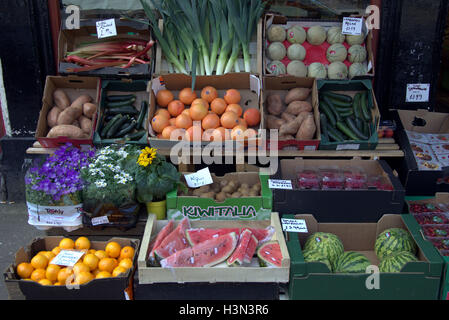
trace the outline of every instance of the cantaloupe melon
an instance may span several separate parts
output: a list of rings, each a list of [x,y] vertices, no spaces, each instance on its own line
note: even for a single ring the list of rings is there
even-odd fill
[[[345,46],[341,44],[334,44],[329,47],[326,55],[329,62],[335,62],[339,61],[342,62],[346,60],[348,54],[347,50]]]
[[[287,34],[286,36],[288,41],[293,44],[303,44],[306,40],[307,36],[306,32],[303,27],[299,26],[300,25],[295,25],[287,30]]]
[[[287,55],[290,60],[298,60],[302,61],[305,59],[306,55],[306,49],[300,44],[296,43],[289,46],[289,48],[287,50]]]
[[[367,70],[365,66],[361,63],[354,63],[350,66],[349,71],[349,75],[350,79],[351,79],[358,76],[362,76],[367,74]]]
[[[286,36],[287,34],[285,28],[282,26],[276,25],[272,25],[268,30],[267,34],[267,38],[270,43],[273,42],[282,42],[286,40]]]
[[[346,42],[350,45],[361,45],[364,43],[365,39],[365,35],[363,33],[360,35],[346,35]]]
[[[346,38],[347,37],[343,34],[342,33],[342,28],[341,26],[339,27],[333,27],[328,30],[327,37],[327,42],[332,45],[335,44],[340,43],[338,44],[343,44]]]
[[[267,50],[267,54],[270,59],[273,60],[277,60],[279,61],[283,59],[286,55],[286,49],[283,43],[279,42],[274,42],[270,44]]]
[[[334,80],[340,80],[347,79],[348,77],[348,69],[346,65],[342,62],[334,62],[329,65],[328,70],[328,75],[329,79]]]
[[[365,48],[363,46],[359,45],[352,45],[348,50],[348,60],[352,63],[361,63],[365,61],[367,57],[367,52]]]
[[[314,26],[310,28],[309,28],[307,32],[307,41],[312,45],[320,45],[325,42],[327,37],[327,33],[325,29],[321,26]]]
[[[276,76],[284,74],[286,74],[286,68],[284,64],[280,61],[272,61],[269,65],[268,63],[267,69],[269,73],[274,75]]]
[[[307,75],[307,68],[303,62],[302,61],[294,60],[289,63],[287,67],[287,73],[290,75],[298,77],[306,77]]]
[[[327,76],[327,71],[326,67],[323,64],[316,62],[311,64],[308,67],[308,77],[320,79],[325,79]]]

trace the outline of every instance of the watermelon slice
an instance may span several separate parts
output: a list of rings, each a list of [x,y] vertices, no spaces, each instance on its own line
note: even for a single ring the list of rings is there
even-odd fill
[[[250,264],[258,246],[259,242],[253,233],[249,242],[246,250],[244,259],[244,263]]]
[[[234,232],[238,237],[240,234],[240,228],[230,228],[212,229],[198,228],[194,228],[186,231],[186,237],[192,247],[202,242],[216,238],[220,236],[228,234]]]
[[[224,261],[230,256],[237,246],[238,239],[236,233],[229,233],[222,236],[209,240],[203,242],[197,245],[192,248],[188,248],[181,250],[165,259],[161,260],[161,266],[164,268],[191,267],[212,267]]]
[[[155,265],[156,261],[154,252],[160,245],[165,238],[166,237],[173,231],[174,224],[174,220],[170,220],[167,225],[160,230],[155,240],[149,255],[149,260],[151,265]]]
[[[278,268],[282,266],[282,259],[283,257],[281,252],[279,243],[276,241],[271,241],[266,243],[259,247],[257,251],[257,255],[259,259],[259,263],[261,267],[276,267]]]
[[[240,236],[239,242],[237,246],[237,247],[232,254],[227,260],[227,264],[230,266],[239,266],[243,264],[247,248],[252,237],[252,232],[246,228]]]
[[[179,251],[189,247],[189,244],[185,236],[186,230],[190,228],[190,221],[186,216],[172,232],[163,239],[159,247],[155,249],[154,254],[156,259],[159,261],[166,258]]]
[[[260,244],[270,241],[273,236],[275,231],[273,226],[268,226],[268,227],[264,229],[250,228],[246,228],[242,229],[242,232],[247,229],[251,231],[255,236]]]

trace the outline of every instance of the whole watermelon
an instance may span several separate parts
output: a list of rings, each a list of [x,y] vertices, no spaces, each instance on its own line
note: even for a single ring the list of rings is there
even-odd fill
[[[321,252],[314,250],[310,250],[308,251],[304,251],[303,254],[305,262],[311,263],[312,262],[324,263],[329,269],[331,273],[333,270],[331,264],[327,257]]]
[[[413,254],[407,251],[403,251],[405,252],[397,252],[385,257],[381,262],[379,265],[379,271],[382,273],[397,273],[401,272],[402,268],[409,262],[418,261],[417,257]]]
[[[372,264],[367,257],[360,253],[351,251],[349,251],[342,254],[337,260],[336,264],[335,273],[365,273],[367,268]]]
[[[328,233],[318,232],[311,235],[307,240],[304,247],[304,251],[316,251],[322,253],[328,259],[332,266],[333,271],[335,268],[335,263],[339,256],[344,253],[344,247],[340,239],[336,235]]]
[[[409,232],[403,229],[399,228],[392,228],[386,230],[379,234],[376,240],[375,245],[375,252],[377,256],[381,261],[387,256],[393,253],[405,251],[415,254],[417,249],[416,244]]]

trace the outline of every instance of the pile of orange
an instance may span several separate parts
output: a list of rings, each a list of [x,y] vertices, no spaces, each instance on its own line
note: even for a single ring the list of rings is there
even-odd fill
[[[75,285],[81,285],[96,279],[115,277],[123,276],[127,271],[133,267],[133,260],[135,252],[134,248],[130,246],[121,247],[120,244],[114,241],[108,242],[103,251],[99,250],[91,249],[91,243],[89,239],[85,237],[80,237],[74,241],[68,237],[61,240],[58,246],[49,251],[42,251],[33,256],[30,262],[24,262],[19,264],[16,269],[17,275],[22,279],[38,282],[42,285],[53,285],[58,286],[70,284]],[[52,260],[58,255],[61,250],[81,250],[85,252],[79,261],[73,267],[65,267],[52,264]]]
[[[153,130],[160,139],[196,141],[209,141],[244,140],[257,136],[257,131],[252,128],[258,126],[261,121],[261,116],[260,111],[256,108],[249,108],[245,112],[241,106],[241,95],[239,91],[235,89],[230,89],[226,91],[223,98],[219,97],[218,91],[212,86],[206,86],[201,92],[199,98],[196,92],[191,90],[191,88],[185,88],[179,92],[177,101],[174,95],[170,90],[165,89],[158,92],[156,96],[156,100],[159,107],[151,122]]]

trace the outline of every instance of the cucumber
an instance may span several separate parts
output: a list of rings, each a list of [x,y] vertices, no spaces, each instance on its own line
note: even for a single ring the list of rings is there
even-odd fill
[[[350,139],[355,141],[359,139],[357,135],[342,122],[337,122],[337,128],[343,133],[349,137]]]
[[[339,106],[335,107],[335,108],[337,111],[338,112],[341,114],[342,113],[347,113],[351,111],[353,113],[354,113],[352,107],[349,108],[345,107],[337,107]]]
[[[338,122],[342,121],[340,114],[337,111],[332,103],[328,98],[324,96],[323,99],[323,101],[327,104],[329,108],[332,112],[335,117],[336,121]]]
[[[323,111],[329,121],[331,125],[335,127],[336,123],[336,121],[335,117],[333,113],[329,108],[325,102],[321,101],[320,104],[320,110]]]
[[[352,119],[348,117],[348,118],[345,119],[346,124],[352,131],[360,140],[368,140],[369,138],[360,131],[357,127]]]
[[[122,137],[129,133],[136,128],[137,124],[137,121],[133,119],[130,123],[119,131],[118,132],[116,135],[118,137]]]
[[[360,104],[360,99],[361,97],[359,93],[357,93],[354,98],[353,108],[355,117],[358,119],[363,119],[363,117],[361,113]]]
[[[115,134],[124,123],[129,120],[129,117],[127,116],[122,116],[119,120],[114,123],[108,131],[106,135],[106,138],[110,138],[115,137]]]
[[[363,122],[362,132],[363,132],[365,136],[370,136],[370,132],[369,125],[367,122],[363,121],[362,124]]]
[[[126,114],[131,115],[135,115],[139,114],[138,110],[136,108],[129,106],[125,106],[127,107],[123,107],[111,109],[106,111],[106,114],[109,115],[115,115],[120,114],[124,115]]]
[[[331,101],[334,106],[338,107],[342,107],[351,108],[353,104],[353,102],[345,102],[340,100],[334,99],[325,95],[323,95],[322,98],[326,97],[329,101]]]
[[[365,94],[361,94],[360,104],[363,118],[366,122],[371,122],[372,118],[372,116],[367,104],[368,104],[367,97]]]
[[[344,112],[340,112],[340,116],[343,118],[345,118],[350,117],[354,115],[354,111],[352,110],[351,110]]]
[[[348,103],[352,103],[353,101],[352,97],[348,96],[349,95],[338,94],[333,92],[327,91],[320,93],[324,96],[326,96],[333,99],[334,100],[339,100],[339,101]]]
[[[327,130],[328,130],[329,138],[335,141],[336,142],[341,142],[345,141],[345,137],[337,130],[331,126],[328,125]]]
[[[102,130],[100,136],[102,137],[100,138],[105,138],[108,132],[113,125],[123,117],[123,115],[119,114],[117,114],[114,118],[107,123]]]
[[[328,123],[327,118],[325,114],[320,114],[320,118],[322,135],[328,140],[329,140],[328,127]]]
[[[137,97],[133,94],[129,94],[131,95],[111,95],[106,97],[106,100],[109,102],[118,102],[131,100],[132,99]]]
[[[125,138],[126,140],[130,141],[134,141],[140,139],[144,136],[146,132],[145,130],[142,130],[135,133],[126,135]]]
[[[133,105],[136,100],[136,98],[135,97],[128,100],[123,101],[111,102],[107,103],[106,108],[115,108],[129,105]]]
[[[148,105],[149,104],[145,101],[142,101],[141,105],[141,109],[137,120],[136,129],[144,129],[143,122],[147,113]]]

